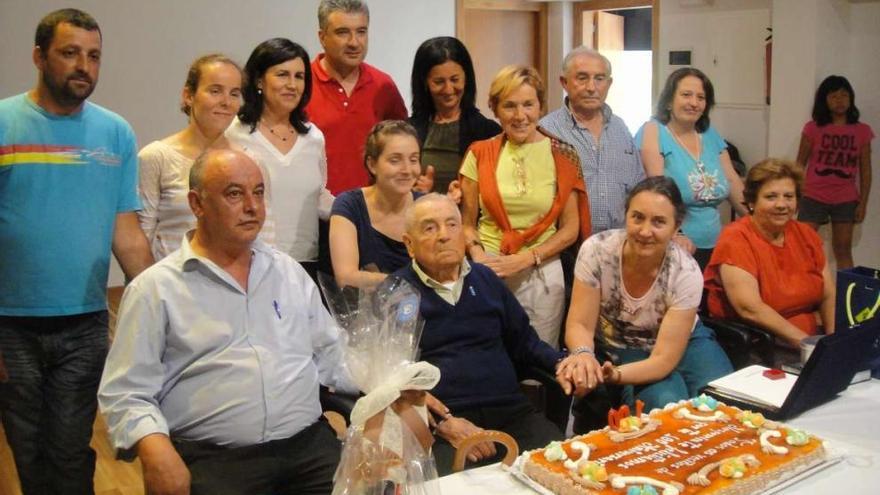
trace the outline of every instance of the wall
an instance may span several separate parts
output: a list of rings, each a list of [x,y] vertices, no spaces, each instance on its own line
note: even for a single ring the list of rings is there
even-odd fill
[[[246,12],[240,8],[245,4],[207,0],[152,0],[148,2],[137,0],[80,0],[76,6],[94,15],[101,26],[104,37],[104,59],[99,83],[92,99],[124,115],[136,129],[140,146],[171,133],[185,124],[185,118],[176,108],[187,67],[194,58],[207,52],[221,51],[244,63],[252,48],[261,41],[276,36],[288,37],[302,44],[313,58],[320,50],[317,35],[316,0],[264,0],[248,3]],[[390,73],[398,85],[408,104],[410,96],[409,81],[413,56],[418,45],[429,37],[454,34],[454,2],[427,0],[372,0],[369,4],[371,8],[371,36],[367,61]],[[34,29],[43,15],[65,4],[56,0],[3,0],[0,4],[0,27],[4,45],[0,58],[0,96],[24,91],[33,86],[36,74],[30,59]],[[404,11],[408,22],[400,22]]]
[[[880,59],[875,55],[880,43],[880,3],[853,3],[842,0],[773,0],[774,56],[772,98],[769,135],[769,155],[795,158],[802,126],[810,117],[812,102],[816,87],[829,74],[844,74],[853,85],[862,121],[872,126],[876,134],[880,134],[880,95],[876,90],[880,76]],[[880,173],[877,168],[880,161],[880,145],[875,138],[872,148],[872,159],[874,183],[865,222],[856,228],[854,242],[854,259],[857,264],[880,267],[880,218],[876,213],[880,210]],[[829,229],[825,228],[821,231],[826,241],[826,252],[830,254]]]
[[[766,27],[770,26],[770,0],[716,0],[710,5],[683,8],[678,0],[660,0],[659,74],[656,83],[659,94],[668,75],[679,66],[669,66],[668,51],[673,50],[692,50],[691,65],[704,71],[713,83],[716,95],[716,106],[711,113],[712,123],[725,138],[737,146],[746,164],[753,164],[767,155],[767,107],[764,101],[764,63]]]
[[[139,147],[170,134],[186,124],[185,116],[177,110],[181,89],[189,63],[200,54],[217,51],[224,52],[243,63],[255,45],[270,37],[285,36],[301,43],[312,57],[320,51],[317,36],[317,0],[266,0],[244,3],[209,0],[114,0],[78,0],[77,6],[93,15],[101,25],[104,42],[104,53],[99,83],[91,99],[125,116],[136,130]],[[369,2],[371,10],[370,43],[367,61],[390,73],[408,104],[410,98],[409,81],[413,56],[418,45],[429,37],[455,34],[454,1],[418,0],[373,0]],[[68,4],[54,0],[1,0],[0,5],[0,31],[3,35],[3,48],[0,52],[0,97],[24,92],[34,85],[36,73],[31,60],[34,31],[39,19],[47,13]],[[110,284],[121,283],[121,275],[114,263]]]

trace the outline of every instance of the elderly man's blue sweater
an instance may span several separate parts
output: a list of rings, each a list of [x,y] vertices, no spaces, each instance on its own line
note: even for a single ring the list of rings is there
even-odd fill
[[[508,405],[527,400],[519,388],[515,366],[534,365],[553,372],[556,362],[564,355],[541,341],[530,324],[527,314],[506,286],[488,267],[472,262],[472,270],[466,277],[459,301],[454,307],[438,296],[434,290],[421,282],[410,264],[393,274],[406,280],[419,290],[421,295],[420,312],[426,324],[420,341],[421,359],[439,367],[442,378],[432,393],[454,411],[476,407]]]

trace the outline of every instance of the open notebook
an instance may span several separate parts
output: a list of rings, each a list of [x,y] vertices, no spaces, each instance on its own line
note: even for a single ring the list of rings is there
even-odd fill
[[[880,344],[880,324],[833,334],[819,340],[814,350],[799,376],[788,374],[782,379],[773,380],[764,376],[765,367],[753,365],[713,381],[706,387],[705,392],[729,404],[759,412],[772,419],[787,419],[828,401],[847,388],[857,371],[863,368],[866,361]]]

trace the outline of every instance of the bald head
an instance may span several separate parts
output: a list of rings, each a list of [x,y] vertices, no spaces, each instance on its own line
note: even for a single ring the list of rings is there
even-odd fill
[[[224,249],[230,245],[249,245],[256,238],[265,219],[264,193],[265,189],[262,172],[258,165],[247,155],[239,151],[231,150],[211,150],[204,153],[196,159],[190,171],[189,178],[191,189],[188,196],[190,206],[197,220],[197,235],[206,246]]]
[[[435,193],[431,193],[416,200],[407,211],[405,218],[405,232],[403,238],[409,254],[418,263],[422,270],[437,281],[443,282],[456,279],[465,253],[465,242],[460,213],[456,204],[447,196]]]

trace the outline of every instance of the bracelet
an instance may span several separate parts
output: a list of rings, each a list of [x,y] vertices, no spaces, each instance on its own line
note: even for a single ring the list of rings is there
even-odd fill
[[[595,356],[594,350],[587,346],[579,346],[571,351],[570,354],[571,355],[575,356],[581,354],[587,354]]]
[[[620,384],[622,380],[622,374],[621,367],[615,367],[614,370],[616,373],[616,378],[615,382],[616,384]]]
[[[537,268],[541,263],[541,258],[536,248],[531,250],[533,256],[534,264]]]

